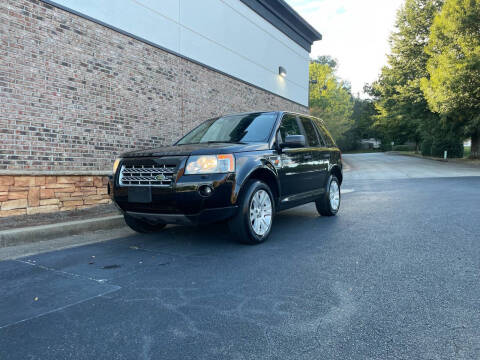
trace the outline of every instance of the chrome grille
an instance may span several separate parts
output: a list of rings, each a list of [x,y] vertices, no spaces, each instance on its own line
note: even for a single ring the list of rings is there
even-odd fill
[[[161,186],[166,187],[171,186],[174,180],[176,165],[167,165],[122,165],[119,176],[119,184],[122,186],[134,185],[135,186]]]

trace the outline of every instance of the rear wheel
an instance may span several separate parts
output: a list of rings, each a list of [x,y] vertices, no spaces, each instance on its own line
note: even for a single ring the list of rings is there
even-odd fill
[[[323,196],[315,202],[317,210],[321,216],[332,216],[336,215],[340,207],[341,197],[340,184],[336,176],[332,175],[331,174],[327,182],[326,190]]]
[[[271,191],[267,184],[258,180],[249,180],[245,186],[244,190],[239,199],[239,212],[229,221],[229,225],[231,232],[240,242],[248,244],[258,244],[264,242],[268,237],[271,231],[275,209],[274,199]]]
[[[126,214],[124,214],[124,218],[127,225],[133,230],[140,233],[151,233],[159,231],[167,225],[163,223],[155,223],[155,224],[147,222],[147,221],[136,218]]]

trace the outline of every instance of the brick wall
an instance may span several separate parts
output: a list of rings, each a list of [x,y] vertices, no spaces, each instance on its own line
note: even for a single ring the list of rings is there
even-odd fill
[[[305,107],[139,41],[110,29],[37,0],[1,0],[0,5],[0,215],[25,214],[90,206],[96,201],[108,201],[99,180],[91,176],[39,176],[24,178],[16,175],[15,171],[22,173],[47,171],[51,174],[77,171],[83,174],[98,171],[105,173],[110,170],[114,158],[123,151],[170,144],[202,120],[227,113],[254,110],[285,110],[307,112]]]
[[[69,170],[109,170],[113,160],[120,151],[170,144],[200,121],[221,114],[241,111],[282,109],[306,112],[304,107],[189,61],[37,0],[1,0],[0,5],[0,169]]]

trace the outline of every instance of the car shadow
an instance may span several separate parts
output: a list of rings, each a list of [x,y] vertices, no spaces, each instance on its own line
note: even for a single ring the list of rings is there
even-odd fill
[[[154,247],[160,250],[166,247],[185,250],[187,248],[201,250],[207,250],[211,248],[221,248],[252,247],[237,242],[235,238],[231,233],[227,222],[221,222],[194,226],[176,225],[169,225],[160,232],[149,234],[138,234],[127,237],[124,241],[137,243],[141,246],[145,246]],[[272,231],[269,238],[265,244],[271,243],[280,244],[286,241],[290,241],[301,238],[312,238],[317,232],[312,233],[312,230],[325,231],[329,231],[336,227],[337,217],[323,217],[319,216],[315,208],[314,204],[307,204],[296,208],[280,212],[275,217]]]

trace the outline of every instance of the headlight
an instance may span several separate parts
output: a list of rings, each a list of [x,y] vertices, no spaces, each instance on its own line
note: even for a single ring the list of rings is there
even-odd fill
[[[185,174],[199,174],[222,173],[233,172],[235,169],[235,160],[233,154],[223,154],[219,155],[210,155],[192,156],[188,159],[185,171]]]
[[[115,174],[121,160],[120,158],[117,158],[114,163],[113,166],[113,174]]]

